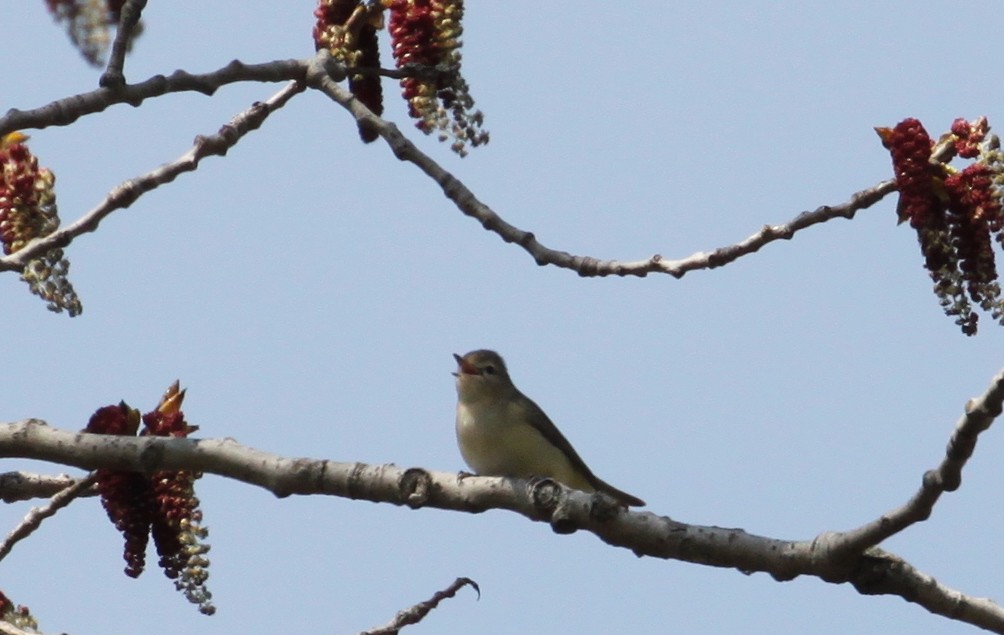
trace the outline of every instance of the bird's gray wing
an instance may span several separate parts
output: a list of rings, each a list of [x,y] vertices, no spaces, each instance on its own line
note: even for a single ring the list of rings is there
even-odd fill
[[[541,408],[530,399],[524,396],[529,404],[529,411],[527,415],[531,423],[544,437],[548,441],[566,455],[576,470],[580,471],[589,483],[595,487],[599,480],[585,463],[571,444]]]

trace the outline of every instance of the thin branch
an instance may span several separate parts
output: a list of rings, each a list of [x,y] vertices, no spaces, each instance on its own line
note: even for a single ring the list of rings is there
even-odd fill
[[[765,572],[778,580],[789,580],[801,575],[811,575],[832,583],[849,582],[863,592],[895,595],[931,611],[1004,634],[1004,608],[937,584],[893,555],[874,548],[861,554],[833,551],[821,540],[793,541],[754,535],[739,529],[686,524],[655,513],[623,510],[601,495],[592,495],[565,488],[546,478],[530,481],[493,477],[460,477],[455,473],[431,472],[424,469],[284,457],[245,447],[232,440],[108,436],[56,430],[35,419],[0,426],[0,456],[38,459],[92,470],[100,467],[146,472],[161,470],[186,470],[220,475],[265,488],[278,496],[321,494],[420,508],[426,507],[475,513],[491,509],[508,509],[537,522],[547,522],[558,534],[586,530],[611,545],[631,550],[634,554],[752,572]]]
[[[858,211],[869,208],[896,190],[895,180],[887,180],[853,194],[848,201],[834,206],[822,206],[813,211],[802,212],[790,221],[779,225],[766,225],[745,240],[707,252],[699,252],[678,260],[668,260],[659,254],[637,261],[604,260],[588,256],[580,256],[549,248],[540,243],[532,232],[523,230],[509,223],[483,202],[458,179],[422,151],[403,135],[396,126],[375,115],[346,89],[317,68],[308,69],[307,82],[349,111],[359,123],[375,130],[383,137],[399,160],[411,162],[436,182],[460,211],[480,222],[484,228],[497,234],[507,243],[515,243],[529,253],[540,266],[551,265],[572,270],[584,277],[627,276],[644,277],[651,273],[667,274],[679,279],[689,271],[716,268],[732,262],[741,257],[754,253],[767,244],[781,239],[790,240],[797,231],[840,217],[852,219]],[[933,150],[932,161],[948,161],[955,151],[951,143],[942,142]],[[324,68],[326,51],[321,51],[314,64]]]
[[[466,577],[456,579],[449,587],[435,593],[430,599],[415,605],[406,610],[400,611],[390,623],[372,630],[363,631],[360,635],[397,635],[403,627],[419,623],[427,614],[437,607],[442,600],[454,597],[459,590],[465,586],[470,585],[478,594],[480,599],[480,589],[476,582]]]
[[[127,104],[138,107],[147,99],[180,92],[195,92],[209,96],[225,85],[242,82],[262,82],[271,83],[303,79],[310,65],[320,63],[322,70],[336,81],[343,81],[349,71],[347,67],[325,53],[320,61],[316,58],[277,60],[265,63],[249,64],[234,60],[217,70],[201,74],[193,74],[183,70],[177,70],[169,76],[158,74],[139,83],[106,87],[60,99],[43,106],[29,110],[10,109],[0,120],[0,137],[13,131],[70,125],[84,116],[101,112],[114,105]],[[365,67],[351,67],[352,74],[374,74],[397,79],[409,77],[436,78],[442,73],[435,67],[408,65],[400,70]]]
[[[797,231],[838,217],[853,218],[857,211],[870,207],[895,190],[895,181],[888,180],[854,194],[847,202],[833,206],[822,206],[811,212],[803,212],[787,223],[764,227],[743,241],[708,252],[699,252],[679,260],[668,260],[657,254],[645,260],[633,261],[602,260],[588,256],[579,256],[546,247],[537,240],[533,233],[510,224],[484,203],[458,179],[422,151],[403,135],[396,126],[375,115],[352,95],[324,72],[321,57],[318,68],[308,69],[308,83],[348,110],[357,121],[377,131],[386,141],[398,159],[413,163],[440,186],[446,196],[465,214],[480,222],[484,228],[497,234],[507,243],[516,243],[529,253],[539,266],[550,265],[570,269],[585,277],[614,275],[644,277],[651,273],[664,273],[680,278],[691,270],[715,268],[757,251],[765,245],[780,239],[790,239]]]
[[[0,136],[17,130],[42,129],[52,126],[66,126],[87,115],[97,113],[117,104],[128,104],[138,108],[146,99],[179,92],[196,92],[209,96],[213,95],[219,87],[232,83],[253,81],[270,83],[303,79],[307,66],[304,60],[279,60],[262,64],[250,65],[234,60],[222,68],[205,74],[193,74],[180,70],[176,71],[169,76],[156,75],[140,83],[123,86],[114,89],[101,88],[55,101],[41,107],[25,111],[11,108],[0,120]],[[335,77],[345,68],[333,61],[326,66]]]
[[[142,176],[126,181],[114,188],[100,204],[73,223],[32,241],[16,252],[0,259],[0,270],[22,270],[27,263],[54,248],[64,247],[81,234],[95,231],[103,219],[115,210],[127,208],[145,193],[172,181],[182,173],[196,170],[202,158],[214,155],[223,156],[249,132],[260,127],[269,115],[285,105],[292,97],[305,89],[304,83],[293,81],[265,102],[256,102],[248,109],[235,117],[214,135],[197,137],[193,146],[188,152],[173,162],[161,166]]]
[[[127,0],[123,5],[120,11],[120,17],[115,38],[105,71],[99,80],[99,86],[110,88],[116,88],[125,84],[125,79],[123,71],[125,58],[130,46],[133,34],[148,0]]]
[[[937,501],[943,493],[955,491],[961,486],[962,471],[974,450],[980,434],[989,428],[994,421],[1002,412],[1004,405],[1004,369],[992,379],[984,394],[967,402],[962,416],[956,424],[947,446],[945,456],[938,467],[925,473],[920,488],[907,503],[858,528],[842,533],[825,535],[831,549],[844,552],[861,552],[866,548],[878,544],[915,523],[923,521],[929,518]]]
[[[64,489],[79,482],[80,478],[75,478],[65,474],[58,475],[38,474],[19,471],[0,473],[0,502],[9,503],[31,500],[37,498],[49,498]],[[96,495],[96,490],[90,489],[81,494],[81,496],[91,496]]]
[[[853,194],[847,202],[833,206],[822,206],[813,211],[804,211],[787,223],[772,226],[766,225],[749,237],[735,244],[718,248],[710,252],[698,252],[683,259],[667,261],[657,254],[644,261],[621,263],[610,260],[603,261],[582,257],[572,257],[568,264],[582,276],[631,275],[643,277],[649,273],[666,273],[678,279],[683,277],[688,271],[716,268],[730,263],[743,256],[754,253],[767,244],[781,239],[789,240],[800,230],[840,217],[852,219],[858,211],[871,207],[896,189],[894,180],[886,180],[876,185]]]
[[[387,69],[380,67],[358,66],[344,66],[344,75],[377,75],[392,79],[419,78],[425,81],[434,82],[451,74],[451,72],[440,67],[411,63],[405,63],[398,69]],[[336,81],[340,81],[341,72],[334,76]],[[303,60],[307,65],[312,60]],[[324,64],[331,64],[325,60]]]
[[[0,562],[8,555],[16,543],[32,534],[41,524],[43,520],[52,516],[60,509],[66,506],[96,483],[96,474],[92,474],[71,485],[52,497],[48,504],[42,507],[33,507],[19,525],[12,530],[0,544]]]

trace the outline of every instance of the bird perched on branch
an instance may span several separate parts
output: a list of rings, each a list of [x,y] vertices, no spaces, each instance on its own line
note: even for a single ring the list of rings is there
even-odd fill
[[[455,374],[458,397],[456,423],[456,434],[463,459],[474,472],[480,475],[526,478],[533,477],[548,477],[572,488],[587,492],[601,491],[625,506],[645,506],[644,501],[616,488],[595,476],[569,442],[539,406],[517,389],[510,378],[505,362],[499,354],[490,350],[476,350],[461,356],[454,354],[459,369]]]

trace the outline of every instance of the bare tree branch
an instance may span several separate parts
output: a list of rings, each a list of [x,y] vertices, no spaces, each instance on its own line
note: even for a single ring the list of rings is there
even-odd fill
[[[484,203],[458,179],[421,151],[392,124],[377,116],[324,71],[326,51],[321,51],[308,71],[307,80],[310,86],[319,90],[351,113],[358,122],[374,129],[383,137],[399,160],[413,163],[440,186],[446,196],[465,214],[480,222],[484,228],[497,234],[507,243],[516,243],[529,253],[540,266],[551,265],[572,270],[584,277],[627,276],[644,277],[651,273],[664,273],[680,279],[689,271],[716,268],[753,253],[769,243],[782,239],[791,239],[795,233],[808,227],[840,217],[852,219],[858,211],[870,207],[897,189],[894,180],[887,180],[853,194],[848,201],[834,206],[822,206],[813,211],[802,212],[789,222],[778,225],[766,225],[747,238],[735,244],[718,248],[710,252],[699,252],[678,260],[668,260],[658,254],[639,261],[603,260],[589,256],[580,256],[546,247],[537,240],[534,234],[510,224]],[[933,153],[933,160],[947,161],[956,152],[950,142],[938,143]]]
[[[30,535],[40,526],[43,520],[54,515],[60,509],[64,507],[87,491],[97,480],[95,474],[91,474],[66,488],[52,497],[48,504],[42,507],[32,508],[19,525],[12,530],[0,544],[0,562],[8,555],[16,543]]]
[[[943,493],[955,491],[961,484],[962,470],[973,453],[980,433],[984,432],[1001,413],[1004,402],[1004,369],[993,378],[984,394],[967,402],[964,413],[957,423],[947,445],[945,457],[938,467],[925,473],[920,488],[907,503],[854,530],[827,536],[831,549],[843,552],[860,552],[868,547],[876,545],[913,524],[929,518],[937,501]]]
[[[419,623],[431,610],[435,609],[442,600],[454,597],[459,590],[465,586],[469,585],[473,587],[480,597],[480,590],[476,582],[466,577],[456,579],[449,587],[435,593],[432,598],[399,612],[390,623],[372,630],[363,631],[360,635],[397,635],[403,627]]]
[[[283,106],[295,95],[303,91],[304,83],[293,81],[265,102],[256,102],[248,109],[235,117],[214,135],[197,137],[193,146],[188,152],[173,162],[161,166],[144,175],[124,182],[112,190],[100,204],[73,223],[32,241],[16,252],[0,259],[0,270],[22,270],[27,263],[54,248],[64,247],[81,234],[95,231],[103,219],[115,210],[127,208],[145,193],[172,181],[182,173],[196,170],[202,158],[214,155],[223,156],[249,132],[260,127],[269,115]]]
[[[954,620],[971,624],[996,633],[1002,633],[1002,607],[988,598],[969,596],[940,583],[933,577],[920,571],[899,557],[880,549],[871,548],[859,559],[858,568],[850,581],[857,591],[866,595],[898,595],[911,602],[917,603],[932,613]]]
[[[247,81],[305,80],[310,87],[320,90],[351,113],[356,120],[379,132],[400,160],[411,162],[436,182],[462,213],[479,221],[485,229],[498,234],[505,242],[516,243],[529,253],[540,266],[551,265],[572,270],[585,277],[614,275],[644,277],[651,273],[661,273],[680,278],[690,271],[720,267],[778,240],[792,238],[796,232],[839,217],[853,218],[857,212],[870,207],[895,190],[895,181],[887,180],[853,194],[847,202],[804,212],[781,225],[767,225],[738,243],[672,261],[658,254],[642,260],[622,261],[575,255],[543,246],[532,233],[510,224],[480,200],[459,180],[419,149],[392,124],[375,115],[338,83],[346,78],[346,67],[335,60],[323,49],[315,57],[302,60],[283,60],[250,66],[235,60],[222,69],[201,75],[194,75],[180,70],[167,77],[159,75],[137,84],[101,89],[60,100],[30,111],[10,110],[0,121],[0,136],[15,130],[70,124],[82,116],[99,112],[114,104],[125,103],[138,106],[146,99],[174,92],[195,91],[211,95],[224,84]],[[128,182],[112,192],[104,203],[72,226],[61,230],[0,261],[0,270],[23,269],[23,263],[53,247],[65,246],[77,235],[97,228],[95,222],[112,210],[129,204],[136,198],[123,191]],[[387,77],[424,76],[435,71],[421,66],[397,71],[371,68],[352,68],[353,73],[377,73]],[[953,150],[943,146],[935,150],[935,158],[947,156]]]
[[[398,159],[413,163],[440,186],[446,196],[465,214],[479,221],[484,228],[497,234],[507,243],[516,243],[529,253],[539,266],[552,265],[573,270],[581,276],[646,276],[650,273],[664,273],[678,278],[695,269],[710,269],[727,264],[741,257],[755,252],[768,243],[781,239],[790,239],[797,231],[838,217],[853,218],[857,211],[870,207],[896,189],[894,181],[888,180],[853,195],[847,202],[834,206],[823,206],[811,212],[803,212],[787,223],[765,227],[741,242],[709,252],[699,252],[679,260],[668,260],[657,254],[640,261],[601,260],[590,256],[578,256],[546,247],[537,240],[533,233],[511,225],[484,203],[458,179],[421,151],[392,124],[376,116],[344,88],[323,71],[323,50],[314,68],[308,71],[307,80],[310,86],[318,89],[349,111],[357,121],[375,129],[386,141]]]
[[[795,541],[756,536],[739,529],[686,524],[649,512],[632,512],[621,509],[605,497],[566,489],[548,479],[529,481],[491,477],[460,477],[456,474],[378,465],[283,457],[246,447],[231,440],[107,436],[57,430],[36,419],[0,426],[0,456],[38,459],[89,469],[101,467],[147,472],[182,469],[221,475],[265,488],[281,497],[296,494],[323,494],[419,508],[426,507],[477,513],[490,509],[509,509],[537,522],[548,522],[556,533],[570,533],[581,529],[592,533],[608,544],[629,549],[636,555],[678,560],[748,572],[766,572],[778,580],[789,580],[801,575],[811,575],[832,583],[850,582],[863,593],[897,595],[930,611],[1004,634],[1004,609],[990,601],[968,596],[934,582],[896,556],[872,547],[861,554],[833,550],[825,539]]]
[[[55,101],[39,108],[25,111],[10,109],[0,120],[0,137],[15,130],[42,129],[52,126],[63,126],[71,124],[83,116],[100,112],[113,105],[126,104],[139,107],[146,99],[176,92],[197,92],[208,96],[224,85],[240,82],[278,82],[302,79],[307,65],[301,60],[279,60],[262,64],[248,65],[236,60],[220,69],[204,74],[193,74],[180,70],[176,71],[169,76],[156,75],[140,83],[127,85],[116,88],[101,88]],[[342,66],[332,61],[326,66],[336,78]]]
[[[30,500],[37,498],[49,498],[66,488],[79,482],[81,478],[75,478],[65,474],[58,475],[38,474],[19,471],[0,473],[0,501],[7,503]],[[96,495],[96,491],[90,489],[83,492],[80,496],[91,496]]]
[[[127,0],[123,5],[120,11],[120,17],[116,35],[105,71],[99,80],[99,86],[113,88],[121,86],[125,83],[123,70],[125,57],[129,49],[133,34],[148,0]]]
[[[390,78],[419,77],[436,77],[441,73],[437,69],[418,65],[409,65],[400,70],[363,67],[347,68],[324,51],[315,58],[280,60],[256,64],[246,64],[236,59],[217,70],[202,74],[193,74],[180,69],[168,76],[156,75],[139,83],[102,88],[57,100],[41,107],[29,110],[10,109],[0,120],[0,137],[15,130],[36,129],[69,125],[84,116],[101,112],[114,105],[127,104],[138,107],[147,99],[180,92],[197,92],[209,97],[225,85],[242,82],[266,82],[271,83],[303,79],[311,64],[320,64],[323,71],[336,81],[343,81],[349,72],[356,74],[376,74]]]

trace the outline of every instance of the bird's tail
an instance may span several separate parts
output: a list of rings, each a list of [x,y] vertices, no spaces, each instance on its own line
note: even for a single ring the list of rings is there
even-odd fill
[[[612,497],[625,506],[644,506],[647,504],[642,500],[615,487],[596,477],[593,485],[596,490],[604,493]]]

